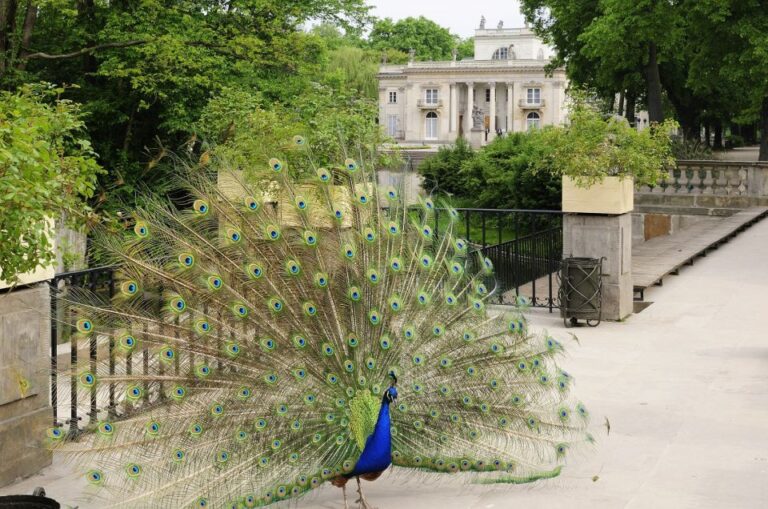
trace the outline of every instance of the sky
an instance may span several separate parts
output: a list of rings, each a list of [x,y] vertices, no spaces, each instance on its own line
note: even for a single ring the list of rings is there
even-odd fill
[[[457,34],[464,38],[474,36],[474,31],[479,25],[481,15],[486,16],[486,28],[495,28],[500,20],[504,20],[504,27],[509,28],[523,27],[524,23],[517,0],[367,0],[368,4],[374,7],[370,13],[380,18],[389,17],[396,21],[403,18],[423,16],[447,28],[453,33]]]

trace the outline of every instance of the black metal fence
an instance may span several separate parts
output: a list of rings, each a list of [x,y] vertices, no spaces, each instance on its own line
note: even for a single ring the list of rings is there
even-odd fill
[[[94,295],[99,296],[107,300],[111,299],[115,292],[114,267],[100,267],[58,274],[50,282],[52,307],[51,312],[51,399],[54,426],[69,425],[68,433],[75,436],[79,431],[79,422],[82,418],[78,413],[78,392],[77,373],[79,349],[78,338],[73,325],[66,325],[75,321],[64,315],[73,311],[59,306],[59,297],[75,289],[86,289]],[[70,418],[63,422],[59,420],[59,384],[58,355],[59,341],[68,339],[70,348],[70,375],[69,380]],[[94,334],[89,337],[88,351],[90,368],[95,373],[98,357],[98,336]],[[95,388],[91,391],[89,416],[94,422],[97,412],[97,394]],[[115,367],[112,352],[113,344],[109,343],[110,374],[114,374]],[[115,400],[114,387],[109,389],[109,403],[110,413],[114,408]]]
[[[562,256],[562,212],[546,210],[498,209],[458,208],[458,224],[454,226],[454,234],[464,237],[478,251],[493,262],[496,282],[499,286],[498,295],[500,302],[509,302],[518,297],[525,297],[531,306],[553,309],[558,307],[556,274],[559,269]],[[449,220],[448,209],[437,208],[432,218],[432,227],[436,234],[445,229]]]

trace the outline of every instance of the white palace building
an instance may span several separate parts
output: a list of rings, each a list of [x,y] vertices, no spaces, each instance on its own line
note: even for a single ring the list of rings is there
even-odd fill
[[[379,121],[389,135],[400,143],[433,144],[448,144],[463,136],[476,147],[485,144],[501,133],[522,131],[549,124],[562,124],[565,119],[565,91],[567,83],[564,69],[555,69],[550,77],[544,72],[553,51],[528,28],[505,29],[500,21],[497,29],[487,29],[483,18],[479,27],[474,33],[475,58],[457,61],[455,55],[452,61],[416,61],[412,52],[408,63],[401,65],[381,65],[379,73]]]

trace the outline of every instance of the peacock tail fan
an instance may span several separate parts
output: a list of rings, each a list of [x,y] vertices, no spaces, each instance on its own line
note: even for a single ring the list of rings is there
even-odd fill
[[[563,347],[550,336],[531,334],[520,312],[500,313],[485,307],[494,290],[491,262],[472,253],[470,244],[452,233],[459,214],[446,206],[451,221],[434,231],[435,202],[428,198],[419,199],[415,212],[407,207],[404,186],[379,187],[371,163],[351,157],[334,167],[316,167],[304,138],[296,137],[289,155],[269,161],[263,171],[247,173],[214,159],[205,168],[189,166],[182,179],[191,199],[178,207],[157,198],[135,212],[124,233],[102,233],[96,241],[119,267],[115,298],[105,301],[92,294],[71,292],[62,298],[64,321],[75,329],[74,342],[112,343],[113,357],[100,363],[85,362],[71,368],[81,402],[95,396],[100,408],[82,435],[69,439],[61,428],[49,429],[47,439],[52,449],[75,456],[94,491],[111,505],[129,507],[256,507],[302,495],[336,476],[351,472],[375,424],[391,372],[397,377],[400,399],[391,406],[392,461],[397,466],[445,473],[470,471],[499,483],[532,480],[558,470],[572,445],[587,440],[585,407],[568,399],[571,377],[555,365]],[[301,161],[293,168],[286,161]]]

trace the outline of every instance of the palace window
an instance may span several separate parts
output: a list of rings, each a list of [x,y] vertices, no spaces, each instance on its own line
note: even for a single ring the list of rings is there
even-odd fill
[[[438,115],[434,112],[430,112],[426,114],[425,123],[425,138],[430,140],[434,140],[438,138]]]
[[[491,91],[490,88],[486,88],[488,89],[485,89],[485,100],[486,102],[490,102],[491,95]]]
[[[537,129],[540,127],[540,115],[536,112],[529,112],[526,118],[527,128],[528,130]]]
[[[392,137],[396,137],[397,133],[398,117],[397,115],[388,115],[387,122],[387,131],[388,135]]]
[[[527,104],[541,104],[541,88],[527,88]]]
[[[425,102],[428,104],[437,104],[438,102],[438,89],[426,89],[425,92]]]
[[[492,59],[495,60],[507,60],[508,58],[508,48],[506,47],[499,47],[493,54]]]
[[[389,94],[389,102],[390,104],[394,104],[397,103],[397,92],[395,91],[390,91]]]

